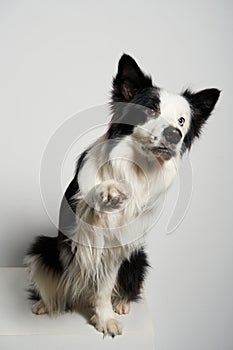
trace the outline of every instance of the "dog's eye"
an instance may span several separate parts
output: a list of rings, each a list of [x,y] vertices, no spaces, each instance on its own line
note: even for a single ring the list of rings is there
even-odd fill
[[[148,117],[152,117],[156,115],[156,110],[153,108],[147,107],[149,108],[146,108],[145,112]]]
[[[180,117],[178,120],[179,125],[182,126],[184,125],[185,121],[184,117]]]

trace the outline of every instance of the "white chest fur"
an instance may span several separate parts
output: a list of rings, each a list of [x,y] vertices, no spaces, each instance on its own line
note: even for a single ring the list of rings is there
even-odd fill
[[[116,182],[123,181],[129,185],[130,189],[130,195],[123,209],[119,211],[113,212],[105,217],[105,222],[103,222],[105,233],[100,234],[105,237],[103,244],[108,246],[114,243],[124,245],[135,241],[143,237],[144,234],[151,225],[157,214],[158,208],[164,194],[172,182],[177,172],[178,160],[173,158],[165,162],[160,162],[154,158],[149,159],[145,157],[133,147],[131,141],[125,137],[125,140],[120,142],[112,148],[108,142],[100,143],[96,143],[91,150],[78,176],[78,180],[80,189],[79,197],[85,198],[91,190],[105,181],[114,179]],[[93,231],[98,230],[99,235],[100,228]]]

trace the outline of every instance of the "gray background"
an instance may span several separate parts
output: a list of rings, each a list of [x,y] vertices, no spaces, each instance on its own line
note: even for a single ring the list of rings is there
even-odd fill
[[[44,209],[40,194],[39,178],[40,164],[45,147],[54,132],[65,120],[79,111],[108,102],[112,76],[116,71],[117,61],[123,51],[133,55],[147,72],[152,74],[155,82],[171,91],[179,91],[184,87],[190,86],[195,89],[217,87],[223,90],[220,101],[201,139],[193,148],[191,155],[193,171],[193,195],[189,209],[181,225],[171,235],[167,235],[165,230],[176,196],[174,189],[170,191],[162,217],[154,229],[147,237],[149,254],[152,267],[146,286],[146,293],[155,328],[157,350],[212,349],[229,350],[233,348],[232,322],[233,318],[232,303],[233,288],[232,277],[232,196],[232,180],[233,176],[232,157],[232,58],[233,51],[232,36],[233,28],[232,3],[228,1],[126,1],[122,2],[100,1],[0,1],[0,67],[1,163],[0,260],[0,266],[21,266],[24,250],[37,233],[54,234],[55,230]],[[65,176],[64,189],[71,177],[74,159],[71,155],[67,166],[70,176]]]

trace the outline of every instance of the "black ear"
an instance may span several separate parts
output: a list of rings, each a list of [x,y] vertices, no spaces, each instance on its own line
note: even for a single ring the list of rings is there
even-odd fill
[[[120,59],[118,66],[118,71],[116,76],[113,81],[113,88],[112,95],[113,101],[118,102],[127,102],[131,100],[137,91],[147,87],[152,87],[152,82],[151,78],[143,73],[139,67],[136,62],[130,55],[124,54]]]
[[[187,99],[190,104],[192,111],[192,117],[190,127],[188,132],[185,137],[184,142],[185,146],[190,149],[192,143],[195,137],[199,137],[203,126],[211,114],[220,95],[220,90],[214,88],[202,90],[196,93],[193,93],[189,90],[185,90],[182,95]]]

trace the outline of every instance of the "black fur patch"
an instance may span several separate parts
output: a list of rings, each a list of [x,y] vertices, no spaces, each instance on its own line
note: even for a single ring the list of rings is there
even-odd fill
[[[119,270],[118,274],[117,283],[119,291],[121,298],[127,301],[136,301],[140,298],[140,294],[147,271],[150,266],[148,262],[147,256],[144,250],[142,249],[132,254],[129,260],[124,260]]]
[[[115,102],[127,102],[131,101],[134,96],[137,92],[141,90],[152,86],[152,79],[147,75],[143,73],[133,58],[127,54],[123,54],[119,62],[117,75],[113,81],[112,100]]]
[[[40,294],[34,289],[32,288],[28,288],[27,291],[28,295],[28,299],[31,300],[35,301],[39,301],[41,298]]]
[[[73,179],[66,190],[65,195],[64,195],[69,204],[73,210],[75,210],[73,200],[72,202],[72,197],[79,191],[79,187],[77,177],[79,172],[83,165],[85,161],[85,157],[87,156],[89,148],[81,154],[77,162],[75,173],[75,175]]]
[[[39,259],[42,265],[49,268],[56,273],[62,272],[62,265],[59,258],[59,253],[57,241],[57,237],[56,237],[37,236],[35,241],[31,246],[28,251],[26,255],[33,256],[38,256]]]
[[[107,134],[109,139],[118,138],[132,133],[135,126],[146,122],[147,118],[145,111],[146,107],[151,108],[159,112],[159,106],[160,102],[159,95],[159,88],[153,86],[151,77],[143,73],[133,58],[125,54],[121,58],[119,62],[117,75],[113,81],[112,98],[111,104],[110,104],[113,115],[109,129]]]
[[[195,93],[191,92],[189,89],[185,90],[182,94],[190,104],[192,111],[192,115],[190,127],[184,139],[182,148],[183,152],[187,149],[190,149],[194,139],[200,136],[202,128],[205,123],[211,114],[220,95],[220,90],[214,88],[210,89],[206,89]]]
[[[77,162],[75,173],[74,177],[66,190],[61,203],[59,217],[59,234],[58,232],[59,240],[59,246],[62,241],[67,239],[67,235],[62,232],[66,232],[66,229],[71,227],[71,226],[75,225],[75,218],[76,208],[77,202],[73,198],[74,195],[79,192],[78,175],[78,174],[84,163],[89,150],[90,149],[86,149],[80,156]]]

